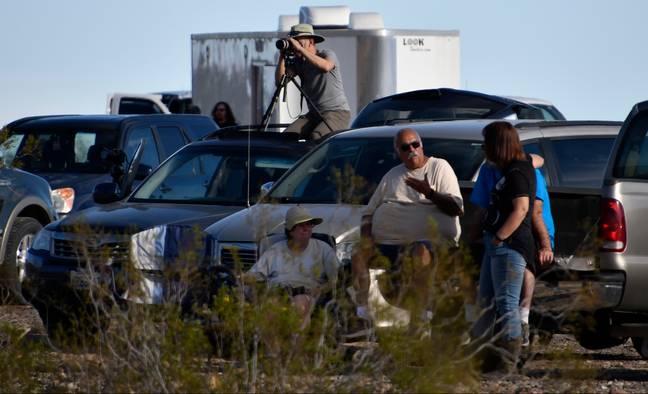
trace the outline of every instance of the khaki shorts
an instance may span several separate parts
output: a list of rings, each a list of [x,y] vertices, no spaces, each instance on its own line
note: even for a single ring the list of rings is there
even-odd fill
[[[316,113],[311,111],[305,115],[301,116],[290,125],[285,131],[300,133],[302,137],[307,140],[318,140],[329,134],[329,133],[347,129],[349,127],[350,117],[350,111],[328,111],[322,112],[322,116],[326,122],[325,124],[322,119]],[[326,123],[334,130],[331,131]]]

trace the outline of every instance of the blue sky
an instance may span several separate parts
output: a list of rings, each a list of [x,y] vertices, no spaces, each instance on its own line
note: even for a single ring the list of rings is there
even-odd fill
[[[648,98],[648,51],[643,50],[648,2],[640,0],[546,0],[541,2],[518,0],[388,1],[300,2],[283,0],[259,1],[235,0],[222,1],[116,0],[105,1],[79,0],[7,0],[2,2],[0,28],[0,126],[22,116],[61,113],[104,113],[108,93],[118,91],[143,92],[191,88],[190,34],[197,33],[276,30],[279,14],[297,14],[301,5],[348,5],[354,12],[381,12],[386,28],[459,30],[461,39],[461,87],[486,93],[537,97],[552,101],[570,119],[598,119],[623,120],[634,103]]]

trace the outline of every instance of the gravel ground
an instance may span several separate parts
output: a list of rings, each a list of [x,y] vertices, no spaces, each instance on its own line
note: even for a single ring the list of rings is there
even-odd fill
[[[579,346],[572,336],[560,334],[554,336],[547,346],[537,346],[535,355],[526,363],[520,375],[510,376],[489,375],[481,378],[478,388],[480,392],[532,393],[555,392],[598,392],[631,393],[648,391],[648,361],[642,360],[632,346],[631,341],[613,348],[597,351],[589,351]],[[0,324],[9,324],[23,331],[28,339],[42,340],[47,336],[36,311],[28,306],[0,306]],[[60,387],[66,387],[71,391],[77,391],[79,386],[72,381]],[[63,361],[71,355],[54,353],[53,357]],[[457,392],[466,392],[473,388],[457,387]],[[85,357],[83,354],[75,357]],[[393,391],[392,387],[386,391]]]

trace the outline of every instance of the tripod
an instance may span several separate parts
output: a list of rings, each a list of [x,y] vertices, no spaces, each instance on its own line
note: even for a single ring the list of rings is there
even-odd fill
[[[331,132],[335,131],[324,118],[319,110],[308,95],[304,91],[302,87],[296,82],[293,76],[289,76],[285,72],[282,76],[280,81],[276,88],[270,103],[263,116],[259,132],[260,131],[266,131],[272,114],[278,101],[281,90],[286,89],[289,82],[292,82],[298,89],[303,97],[306,98],[310,108],[314,110],[319,117]]]

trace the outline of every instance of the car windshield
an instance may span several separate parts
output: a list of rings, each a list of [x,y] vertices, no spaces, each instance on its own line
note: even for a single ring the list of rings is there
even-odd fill
[[[313,203],[334,204],[339,203],[366,204],[385,173],[400,162],[394,150],[392,138],[339,138],[330,140],[314,151],[296,166],[274,187],[269,196],[271,201],[290,203]],[[426,155],[446,159],[453,168],[459,180],[471,180],[484,158],[480,141],[437,139],[422,138]]]
[[[457,93],[441,94],[435,91],[418,91],[370,102],[358,115],[352,124],[352,128],[389,124],[405,120],[414,121],[435,120],[474,119],[487,118],[492,114],[505,109],[507,104],[475,95]]]
[[[11,163],[16,167],[35,173],[45,172],[60,173],[107,173],[111,164],[105,161],[107,153],[117,146],[117,132],[110,130],[75,129],[67,130],[45,130],[12,131],[12,134],[4,144],[3,159],[7,163]]]
[[[247,150],[243,147],[236,149],[214,149],[214,147],[205,146],[183,149],[160,166],[135,192],[130,201],[166,202],[232,205],[245,205],[247,201],[248,184],[247,179]],[[251,153],[250,184],[250,203],[254,203],[258,197],[261,185],[270,181],[276,181],[298,159],[298,155],[286,155],[285,150],[260,152],[253,149]]]

